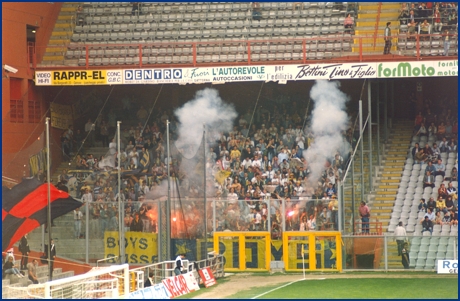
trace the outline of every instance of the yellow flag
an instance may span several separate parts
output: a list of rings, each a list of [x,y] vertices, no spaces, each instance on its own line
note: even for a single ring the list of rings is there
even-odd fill
[[[223,185],[225,180],[229,175],[230,177],[231,172],[230,171],[220,170],[220,171],[216,173],[215,177],[216,181],[218,181],[219,184]]]

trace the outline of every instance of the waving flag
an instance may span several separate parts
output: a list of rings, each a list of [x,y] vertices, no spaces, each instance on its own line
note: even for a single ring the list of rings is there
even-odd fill
[[[2,188],[2,250],[8,249],[23,236],[34,229],[47,222],[48,184],[40,182],[35,178],[25,179],[11,189],[4,186]],[[51,215],[52,219],[59,217],[81,206],[82,203],[74,199],[66,192],[59,190],[52,184],[50,188]]]

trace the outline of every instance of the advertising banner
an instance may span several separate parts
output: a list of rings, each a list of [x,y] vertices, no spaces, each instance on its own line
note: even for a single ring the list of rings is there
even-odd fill
[[[62,129],[66,130],[68,127],[72,122],[73,118],[72,113],[72,109],[70,105],[65,105],[54,103],[50,103],[51,119],[51,126],[55,128]]]
[[[282,82],[302,80],[314,80],[325,79],[329,80],[348,79],[393,78],[416,77],[429,77],[458,76],[458,60],[447,60],[445,61],[422,61],[400,62],[370,62],[315,64],[287,65],[232,66],[218,67],[170,68],[138,68],[119,70],[46,71],[39,71],[35,73],[35,82],[37,86],[82,85],[142,84],[189,84],[212,83],[248,82],[257,81],[277,81]]]
[[[355,79],[376,78],[376,63],[335,63],[333,64],[315,64],[293,65],[276,65],[267,67],[268,72],[268,76],[267,80],[272,81],[287,81],[308,80],[329,79],[327,80],[340,79]]]
[[[157,233],[131,232],[125,232],[125,254],[127,261],[126,263],[134,264],[145,263],[155,263],[158,256],[157,237]],[[105,256],[106,258],[115,256],[119,256],[119,239],[118,232],[112,231],[106,231],[104,234]],[[112,262],[108,261],[106,262],[110,263]]]
[[[122,70],[72,70],[70,71],[37,71],[35,74],[35,84],[38,86],[62,86],[85,85],[103,85],[122,84]]]
[[[216,280],[210,268],[209,267],[205,267],[205,268],[199,270],[199,274],[206,288],[216,284]]]
[[[452,60],[448,61],[424,61],[402,62],[390,62],[378,63],[377,68],[377,78],[404,78],[433,77],[454,76],[458,76],[458,60]]]
[[[162,280],[163,285],[164,285],[171,295],[172,298],[177,298],[175,297],[181,296],[200,289],[198,283],[195,278],[192,271],[187,273],[172,277]]]
[[[437,273],[440,274],[458,274],[458,260],[438,260],[437,269]]]
[[[171,294],[166,288],[163,283],[160,283],[153,286],[148,287],[137,291],[132,292],[128,295],[128,299],[169,299],[171,298]]]

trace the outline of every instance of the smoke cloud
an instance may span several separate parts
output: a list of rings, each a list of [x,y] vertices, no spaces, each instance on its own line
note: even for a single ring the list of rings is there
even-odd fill
[[[179,121],[178,132],[178,140],[174,143],[185,157],[190,158],[194,156],[202,140],[203,132],[203,125],[205,125],[207,141],[215,141],[220,137],[220,133],[231,131],[234,121],[237,116],[237,112],[232,104],[225,103],[220,97],[217,90],[211,88],[207,88],[197,92],[194,99],[188,102],[174,112]]]
[[[325,162],[334,158],[335,152],[338,150],[343,157],[349,148],[349,144],[345,139],[341,133],[347,129],[349,119],[345,111],[347,102],[350,98],[339,90],[341,84],[337,81],[317,80],[310,92],[310,96],[314,103],[314,108],[312,112],[311,123],[310,128],[314,136],[314,140],[312,144],[303,154],[309,165],[311,173],[309,178],[311,183],[317,183],[321,176],[325,168]]]

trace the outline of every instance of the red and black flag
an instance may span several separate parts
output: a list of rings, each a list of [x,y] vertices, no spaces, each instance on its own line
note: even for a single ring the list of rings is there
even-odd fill
[[[8,249],[23,236],[34,229],[47,222],[48,184],[40,182],[36,178],[25,179],[11,189],[4,186],[2,188],[2,250]],[[52,219],[59,217],[77,208],[82,206],[82,203],[74,199],[66,192],[59,190],[51,183],[50,188],[51,215]]]

